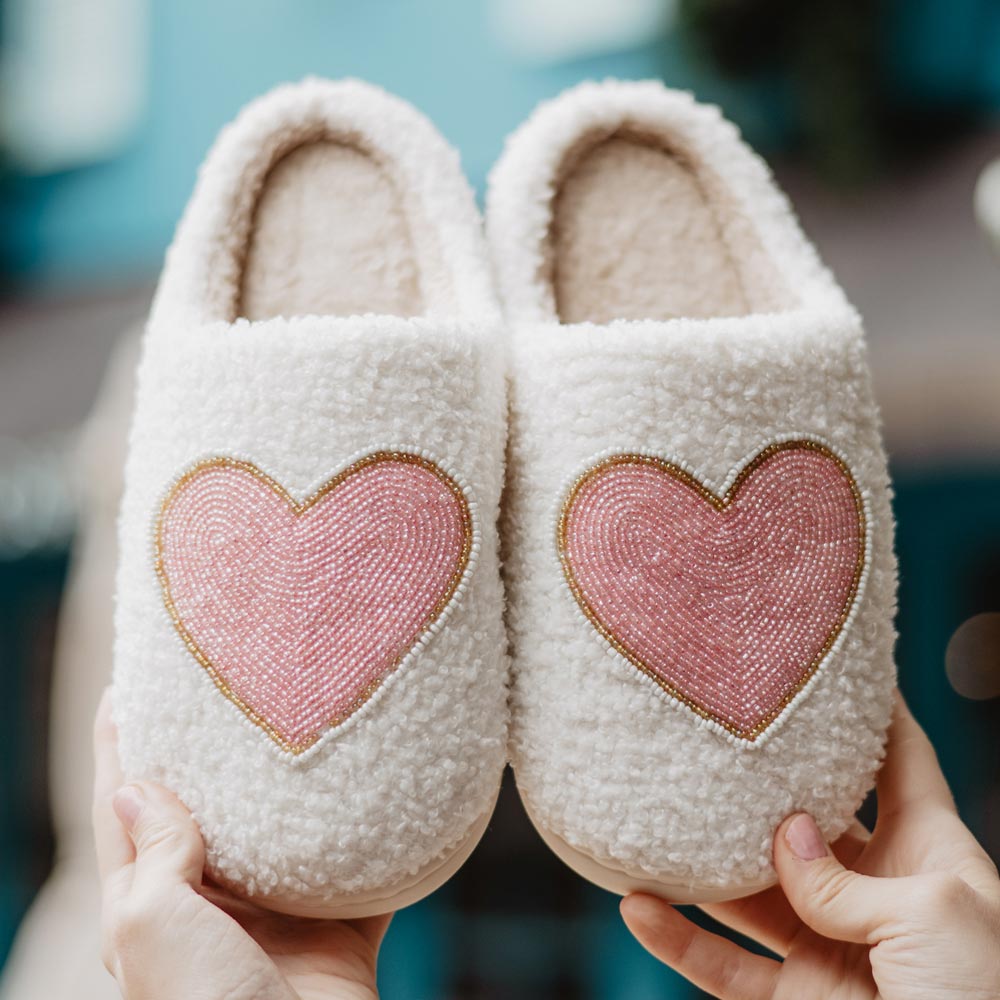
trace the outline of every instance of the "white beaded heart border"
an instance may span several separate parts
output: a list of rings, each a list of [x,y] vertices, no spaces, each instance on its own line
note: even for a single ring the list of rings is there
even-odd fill
[[[174,636],[201,667],[199,672],[235,711],[238,721],[256,733],[267,735],[267,746],[283,760],[300,763],[310,760],[334,737],[347,731],[364,719],[384,697],[407,667],[427,646],[442,629],[467,592],[471,575],[478,560],[482,542],[477,504],[473,490],[461,474],[425,449],[406,444],[384,444],[362,449],[353,454],[335,471],[317,478],[305,490],[291,490],[278,476],[255,459],[243,453],[213,452],[194,459],[169,481],[155,510],[152,533],[153,570],[163,599],[160,606]],[[391,460],[412,462],[432,471],[463,501],[463,520],[467,523],[466,543],[463,547],[462,569],[444,601],[413,642],[379,679],[367,688],[343,717],[330,721],[323,732],[307,745],[296,748],[286,742],[266,720],[236,695],[190,636],[173,604],[162,563],[162,532],[164,515],[175,492],[193,475],[212,464],[226,464],[256,471],[263,481],[292,504],[298,512],[304,511],[365,465]]]
[[[846,458],[824,438],[810,433],[789,433],[770,438],[739,461],[720,484],[687,461],[668,452],[641,447],[610,447],[590,457],[567,476],[558,492],[552,513],[552,535],[561,570],[562,589],[571,601],[576,614],[600,642],[607,654],[628,668],[629,674],[650,687],[655,694],[672,708],[686,713],[698,727],[711,731],[736,747],[753,750],[762,747],[812,689],[843,646],[857,615],[870,573],[873,526],[869,491],[860,487]],[[781,708],[752,739],[742,737],[653,673],[639,658],[627,651],[603,625],[578,594],[564,551],[563,531],[567,509],[580,483],[598,467],[617,457],[648,458],[678,471],[717,506],[728,500],[735,485],[768,453],[797,445],[815,448],[833,458],[846,474],[857,502],[862,526],[863,549],[851,597],[834,637],[784,702]]]

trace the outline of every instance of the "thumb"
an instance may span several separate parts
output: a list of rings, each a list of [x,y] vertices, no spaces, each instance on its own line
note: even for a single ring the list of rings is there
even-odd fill
[[[202,837],[190,813],[176,797],[161,787],[143,782],[125,785],[116,792],[112,802],[115,813],[128,832],[136,848],[135,884],[146,882],[155,887],[171,884],[185,883],[197,888],[201,883],[205,859],[205,852]]]
[[[882,928],[896,916],[892,911],[893,889],[890,884],[903,881],[864,876],[845,868],[832,853],[813,818],[804,812],[788,817],[778,829],[774,841],[774,862],[781,886],[791,906],[806,925],[824,937],[852,943],[873,943]]]

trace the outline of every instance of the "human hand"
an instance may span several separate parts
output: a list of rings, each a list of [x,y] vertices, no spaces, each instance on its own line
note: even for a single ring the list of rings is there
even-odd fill
[[[387,916],[348,921],[295,918],[267,911],[234,897],[203,879],[205,852],[202,838],[188,811],[173,794],[154,784],[140,783],[124,786],[118,761],[116,731],[111,719],[109,695],[105,693],[95,723],[96,773],[93,814],[103,898],[102,922],[104,962],[128,1000],[376,1000],[376,954],[391,917]]]
[[[803,813],[785,819],[774,837],[774,860],[780,885],[745,899],[703,907],[713,918],[773,950],[783,961],[759,956],[692,923],[670,905],[652,896],[637,893],[622,900],[621,911],[628,927],[646,950],[719,1000],[995,1000],[1000,996],[1000,883],[995,866],[959,818],[932,745],[898,696],[885,761],[878,779],[878,819],[871,835],[858,823],[829,850],[812,819]]]

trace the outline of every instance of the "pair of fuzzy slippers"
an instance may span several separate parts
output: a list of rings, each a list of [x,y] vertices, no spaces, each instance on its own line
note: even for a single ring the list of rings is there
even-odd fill
[[[829,838],[842,832],[873,781],[892,708],[895,579],[889,487],[859,318],[802,234],[764,166],[716,111],[655,83],[585,84],[542,106],[511,138],[489,184],[486,242],[457,157],[427,120],[403,102],[360,82],[309,81],[277,90],[248,107],[217,139],[170,251],[145,338],[121,519],[113,707],[127,776],[164,783],[190,807],[206,839],[212,878],[270,908],[301,914],[358,917],[418,900],[456,872],[486,828],[508,758],[528,812],[548,845],[581,874],[618,893],[644,888],[680,902],[743,896],[772,883],[772,831],[793,809],[812,812]]]

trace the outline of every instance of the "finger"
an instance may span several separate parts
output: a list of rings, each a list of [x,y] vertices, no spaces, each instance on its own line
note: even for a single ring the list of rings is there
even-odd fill
[[[780,883],[791,906],[805,924],[823,936],[846,942],[870,943],[878,937],[879,931],[893,920],[892,902],[907,880],[878,878],[861,875],[846,868],[829,849],[812,817],[800,812],[790,817],[781,824],[774,838],[774,861]]]
[[[831,849],[835,857],[846,867],[852,867],[867,846],[871,838],[871,833],[859,820],[855,818],[846,832],[831,845]]]
[[[893,719],[889,732],[886,756],[877,780],[878,810],[880,819],[905,812],[930,807],[943,807],[954,813],[954,802],[933,746],[897,691],[895,698]]]
[[[322,931],[324,926],[339,925],[349,926],[361,937],[376,956],[392,918],[392,913],[363,918],[343,920],[328,920],[288,917],[269,910],[264,910],[248,900],[233,895],[227,888],[218,885],[207,872],[198,891],[206,899],[238,923],[245,930],[253,936],[264,926],[270,928],[278,921],[290,922],[299,920],[316,931]]]
[[[786,956],[795,937],[802,928],[802,922],[789,903],[780,884],[745,898],[720,903],[700,905],[701,910],[729,928],[754,940],[782,957]],[[855,818],[847,832],[832,845],[833,854],[846,866],[852,865],[867,845],[871,833]]]
[[[725,938],[700,928],[663,900],[644,894],[632,894],[622,901],[621,912],[627,927],[643,947],[659,960],[683,976],[696,986],[721,1000],[768,1000],[773,995],[781,965],[774,960],[753,954]]]
[[[377,955],[392,918],[393,913],[345,921],[352,926],[373,950]]]
[[[106,689],[100,703],[95,720],[93,738],[95,761],[95,779],[92,808],[92,817],[100,876],[104,882],[134,861],[135,854],[132,841],[113,809],[112,800],[123,781],[117,753],[117,733],[112,719],[110,689]]]
[[[755,941],[780,956],[785,956],[795,935],[803,924],[788,902],[780,885],[744,898],[720,903],[704,904],[698,908],[723,925]]]
[[[202,837],[189,812],[175,796],[159,786],[144,782],[124,786],[116,794],[113,801],[115,811],[134,843],[136,853],[134,887],[139,892],[147,889],[158,890],[167,885],[186,884],[196,889],[200,888],[205,861],[205,852]]]

